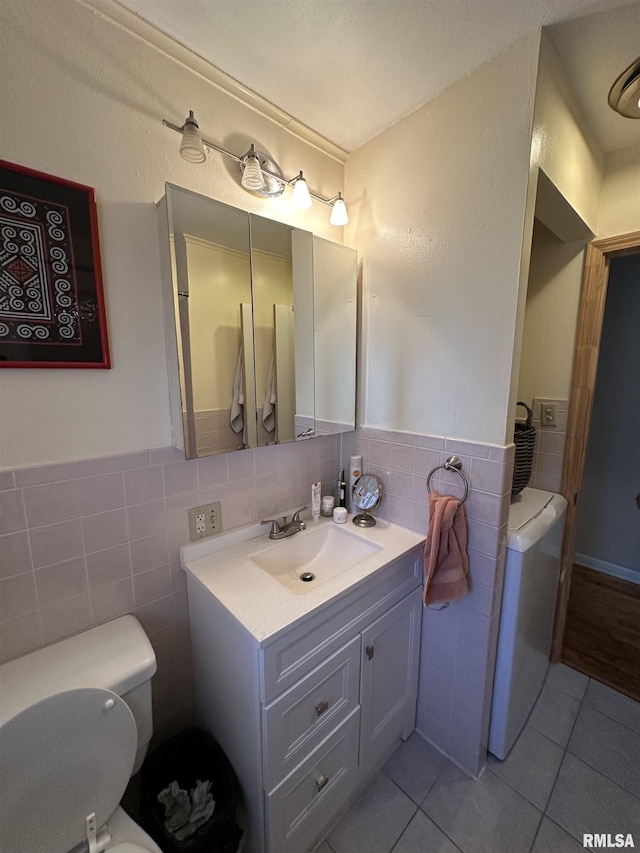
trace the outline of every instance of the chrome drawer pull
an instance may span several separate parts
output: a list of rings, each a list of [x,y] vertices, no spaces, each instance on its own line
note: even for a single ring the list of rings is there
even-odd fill
[[[326,701],[321,701],[315,706],[318,718],[327,711],[329,707],[329,703]]]
[[[323,774],[318,775],[314,777],[317,787],[318,792],[322,791],[329,781],[329,777]]]

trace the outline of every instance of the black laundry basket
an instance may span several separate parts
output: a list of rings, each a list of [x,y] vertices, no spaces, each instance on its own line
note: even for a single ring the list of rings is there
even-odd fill
[[[236,853],[242,834],[236,822],[236,809],[238,797],[238,783],[232,768],[225,754],[215,740],[205,732],[196,728],[188,728],[179,733],[148,757],[141,770],[141,820],[144,828],[165,853]],[[164,826],[164,805],[157,800],[157,795],[173,781],[177,781],[180,788],[190,791],[195,786],[198,779],[212,781],[211,792],[216,805],[212,816],[190,836],[178,841]]]
[[[532,423],[532,410],[525,402],[518,402],[516,406],[523,406],[527,411],[527,420],[523,423],[516,423],[514,435],[515,451],[514,469],[511,493],[512,497],[518,494],[528,485],[532,472],[536,430]]]

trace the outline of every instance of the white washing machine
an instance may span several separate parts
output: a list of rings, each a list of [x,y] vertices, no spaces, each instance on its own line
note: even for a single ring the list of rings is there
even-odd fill
[[[548,670],[551,645],[564,523],[567,502],[561,495],[526,487],[512,502],[509,515],[505,572],[496,661],[488,750],[501,760],[506,757],[524,726],[543,685]]]

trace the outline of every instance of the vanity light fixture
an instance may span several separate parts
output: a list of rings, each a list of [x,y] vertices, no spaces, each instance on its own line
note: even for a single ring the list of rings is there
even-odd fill
[[[263,190],[265,186],[265,181],[262,172],[259,159],[253,143],[252,143],[249,151],[245,157],[244,168],[242,174],[241,184],[246,189],[253,191]]]
[[[294,209],[301,210],[310,208],[312,205],[312,201],[308,186],[301,170],[299,174],[294,181],[293,185],[292,206]]]
[[[181,127],[163,118],[163,124],[168,128],[181,134],[180,155],[188,162],[198,164],[205,162],[208,150],[216,151],[236,161],[241,172],[241,185],[249,191],[268,197],[276,197],[282,194],[287,186],[293,186],[292,206],[296,209],[306,209],[312,206],[312,198],[331,207],[330,223],[337,226],[347,225],[348,217],[345,203],[340,192],[328,199],[310,191],[302,170],[292,179],[285,178],[278,164],[268,155],[256,149],[253,143],[243,156],[239,156],[202,137],[194,114],[191,110]]]
[[[609,93],[608,102],[612,109],[627,118],[640,119],[640,56],[616,79]]]
[[[205,162],[206,158],[206,153],[202,138],[199,130],[199,126],[194,117],[193,111],[190,112],[181,130],[182,134],[182,141],[180,147],[180,154],[185,161],[198,164]]]
[[[330,218],[330,224],[338,226],[343,226],[347,224],[349,220],[345,203],[340,192],[332,204],[332,210]]]

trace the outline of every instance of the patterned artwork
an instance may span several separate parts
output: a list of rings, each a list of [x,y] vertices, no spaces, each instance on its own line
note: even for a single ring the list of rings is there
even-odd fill
[[[97,238],[95,203],[91,189],[0,161],[0,367],[109,367]]]

